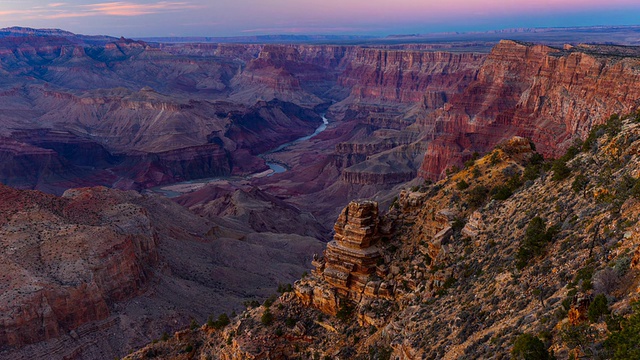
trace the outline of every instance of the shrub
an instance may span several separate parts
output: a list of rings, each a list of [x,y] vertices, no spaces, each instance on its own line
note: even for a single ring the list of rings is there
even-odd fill
[[[613,331],[609,337],[604,343],[605,347],[612,352],[612,358],[616,360],[640,359],[640,307],[638,303],[634,303],[633,306],[634,311],[628,319],[621,321],[620,328],[621,329]]]
[[[469,186],[469,185],[465,180],[461,180],[456,183],[456,188],[459,190],[464,190],[468,188]]]
[[[553,172],[552,180],[555,181],[561,181],[567,178],[571,173],[571,169],[567,166],[565,161],[562,161],[562,159],[559,159],[554,161],[551,169]]]
[[[353,306],[347,301],[342,299],[340,307],[336,315],[336,318],[342,321],[346,321],[351,318],[352,315],[354,310]]]
[[[514,191],[520,187],[523,183],[519,174],[514,174],[507,179],[506,186],[512,191]]]
[[[520,360],[541,360],[552,359],[543,342],[539,339],[531,334],[525,333],[517,337],[514,343],[511,353],[513,359]]]
[[[539,165],[543,163],[544,162],[544,158],[542,154],[535,152],[537,153],[533,153],[533,154],[529,160],[529,165]]]
[[[470,189],[468,195],[468,201],[471,207],[478,207],[482,205],[485,201],[489,192],[489,191],[484,185],[480,185]]]
[[[272,313],[270,312],[269,308],[266,308],[261,317],[261,323],[266,326],[268,326],[272,324],[274,319],[274,317]]]
[[[272,295],[264,301],[263,306],[267,308],[268,308],[276,301],[277,297],[276,295]]]
[[[619,115],[617,113],[613,113],[605,124],[605,129],[606,133],[610,136],[614,136],[616,135],[621,131],[622,127],[622,122]]]
[[[289,317],[285,320],[285,323],[287,326],[292,328],[293,327],[296,325],[297,321],[295,318]]]
[[[471,172],[473,178],[477,178],[481,176],[481,172],[478,167],[474,167],[472,171]]]
[[[199,326],[198,322],[194,319],[192,319],[190,325],[190,329],[192,330],[196,330]]]
[[[492,195],[493,193],[492,198],[496,200],[505,200],[509,198],[512,194],[512,191],[508,186],[504,185],[499,185],[495,187],[491,190]]]
[[[230,320],[226,313],[224,313],[220,315],[216,321],[213,321],[212,317],[210,317],[207,326],[211,328],[217,329],[221,329],[225,327],[230,324]]]
[[[597,322],[600,318],[600,317],[609,313],[607,298],[604,294],[598,294],[595,298],[591,303],[588,308],[588,317],[591,322]]]
[[[557,233],[558,228],[554,226],[546,228],[546,221],[539,217],[534,217],[529,223],[525,232],[525,236],[516,255],[517,262],[516,263],[516,267],[520,269],[524,268],[530,260],[532,258],[541,255],[545,246],[553,237]]]
[[[585,292],[593,288],[592,279],[594,270],[592,265],[588,265],[578,270],[575,276],[573,281],[568,285],[575,286],[581,283],[581,289]]]
[[[540,164],[536,164],[530,163],[530,164],[526,166],[522,176],[522,180],[525,181],[532,181],[538,178],[540,174],[542,168]]]
[[[491,154],[489,158],[490,164],[493,165],[499,164],[501,160],[499,152],[496,150],[494,150]]]
[[[578,194],[587,187],[587,184],[589,184],[589,179],[585,176],[581,174],[577,176],[576,177],[571,184],[571,189],[577,194]]]
[[[277,290],[277,292],[283,294],[287,292],[292,292],[293,290],[293,288],[291,284],[279,284]]]

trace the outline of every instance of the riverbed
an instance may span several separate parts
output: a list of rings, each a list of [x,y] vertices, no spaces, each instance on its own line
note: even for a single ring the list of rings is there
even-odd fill
[[[271,169],[260,172],[251,174],[243,177],[237,176],[223,176],[191,180],[157,187],[149,189],[152,192],[160,194],[170,198],[176,197],[186,193],[195,191],[207,185],[217,183],[227,183],[234,180],[238,181],[271,176],[275,174],[282,173],[288,171],[287,167],[279,163],[266,161],[265,164]],[[281,145],[276,148],[259,155],[263,160],[266,155],[272,154],[283,151],[290,146],[309,140],[326,130],[329,122],[323,114],[322,117],[323,123],[311,134]]]

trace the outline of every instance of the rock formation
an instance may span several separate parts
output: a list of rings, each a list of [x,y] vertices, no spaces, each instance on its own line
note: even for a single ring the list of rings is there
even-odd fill
[[[239,219],[216,217],[205,219],[162,197],[143,195],[133,191],[124,192],[103,187],[71,189],[59,197],[36,191],[15,189],[0,185],[0,305],[0,359],[67,358],[90,359],[120,356],[162,334],[186,326],[193,316],[203,323],[211,313],[230,312],[248,298],[265,298],[280,283],[293,281],[310,263],[308,254],[320,251],[324,245],[320,240],[303,235],[269,232],[287,229],[252,229]],[[314,235],[323,235],[319,230],[308,229]]]
[[[589,139],[594,143],[562,158],[569,170],[564,180],[554,176],[558,168],[547,171],[527,140],[516,137],[437,183],[405,191],[377,224],[394,224],[395,231],[377,243],[388,272],[379,273],[393,288],[392,296],[370,296],[366,286],[362,297],[353,298],[352,283],[346,292],[342,277],[324,276],[328,268],[352,276],[358,268],[344,265],[346,261],[363,263],[362,256],[345,255],[346,250],[359,249],[374,239],[366,230],[376,224],[368,215],[366,203],[351,203],[336,222],[336,241],[327,247],[325,259],[314,260],[319,271],[296,282],[293,294],[285,293],[273,303],[249,308],[223,329],[213,330],[208,327],[178,334],[164,343],[151,344],[128,359],[141,359],[149,355],[174,357],[190,343],[193,356],[224,358],[232,356],[255,359],[309,357],[365,358],[370,357],[410,359],[510,358],[524,333],[540,339],[535,351],[552,353],[555,358],[596,357],[607,358],[639,349],[637,341],[624,327],[637,321],[640,311],[635,304],[638,297],[638,236],[640,229],[635,220],[640,216],[640,199],[636,190],[640,181],[640,112],[618,122],[614,119],[606,124],[607,131],[594,131]],[[271,314],[270,322],[261,321],[266,313]],[[496,191],[508,187],[510,194]],[[515,181],[525,174],[528,181]],[[353,210],[359,215],[350,221]]]
[[[362,293],[370,277],[375,271],[376,263],[380,256],[380,251],[377,245],[380,236],[378,229],[379,224],[378,213],[378,204],[370,201],[351,201],[339,216],[334,228],[335,232],[334,240],[328,243],[324,256],[325,262],[316,269],[328,283],[338,289],[340,295],[345,295],[349,292]]]
[[[511,136],[518,135],[532,140],[540,152],[547,156],[558,156],[577,138],[584,138],[592,126],[604,122],[612,113],[627,114],[635,108],[640,97],[640,87],[634,85],[640,80],[636,48],[593,46],[579,46],[564,50],[543,46],[504,40],[496,45],[479,70],[477,78],[463,91],[451,97],[443,107],[433,114],[424,116],[417,121],[434,136],[422,163],[420,175],[431,179],[439,177],[447,166],[453,163],[460,165],[463,159],[461,155],[465,150],[484,152]]]

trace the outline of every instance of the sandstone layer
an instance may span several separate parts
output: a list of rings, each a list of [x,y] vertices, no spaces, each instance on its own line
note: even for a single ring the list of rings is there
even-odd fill
[[[185,325],[193,318],[202,323],[210,315],[239,309],[244,300],[266,298],[279,283],[291,282],[310,266],[309,253],[319,252],[324,244],[314,237],[284,232],[288,229],[257,227],[255,231],[241,219],[221,216],[205,219],[162,197],[143,195],[133,191],[125,192],[100,187],[67,190],[61,198],[36,191],[18,190],[1,185],[0,190],[0,239],[1,295],[0,300],[0,359],[64,358],[87,359],[120,357],[128,351]],[[321,226],[317,230],[309,229],[308,233],[321,238]]]

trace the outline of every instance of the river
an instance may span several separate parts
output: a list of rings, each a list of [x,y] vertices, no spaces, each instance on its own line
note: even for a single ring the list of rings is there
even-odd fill
[[[259,177],[271,176],[278,173],[282,173],[288,170],[283,164],[272,162],[264,162],[271,169],[261,172],[248,175],[243,177],[233,176],[222,176],[210,178],[197,179],[176,183],[169,185],[163,185],[149,189],[150,192],[158,193],[170,198],[179,196],[183,194],[197,190],[211,183],[222,180],[244,180]],[[301,142],[307,141],[325,131],[328,125],[328,120],[323,113],[322,118],[323,123],[311,134],[281,145],[275,148],[257,156],[263,159],[267,155],[282,151],[291,146]]]

